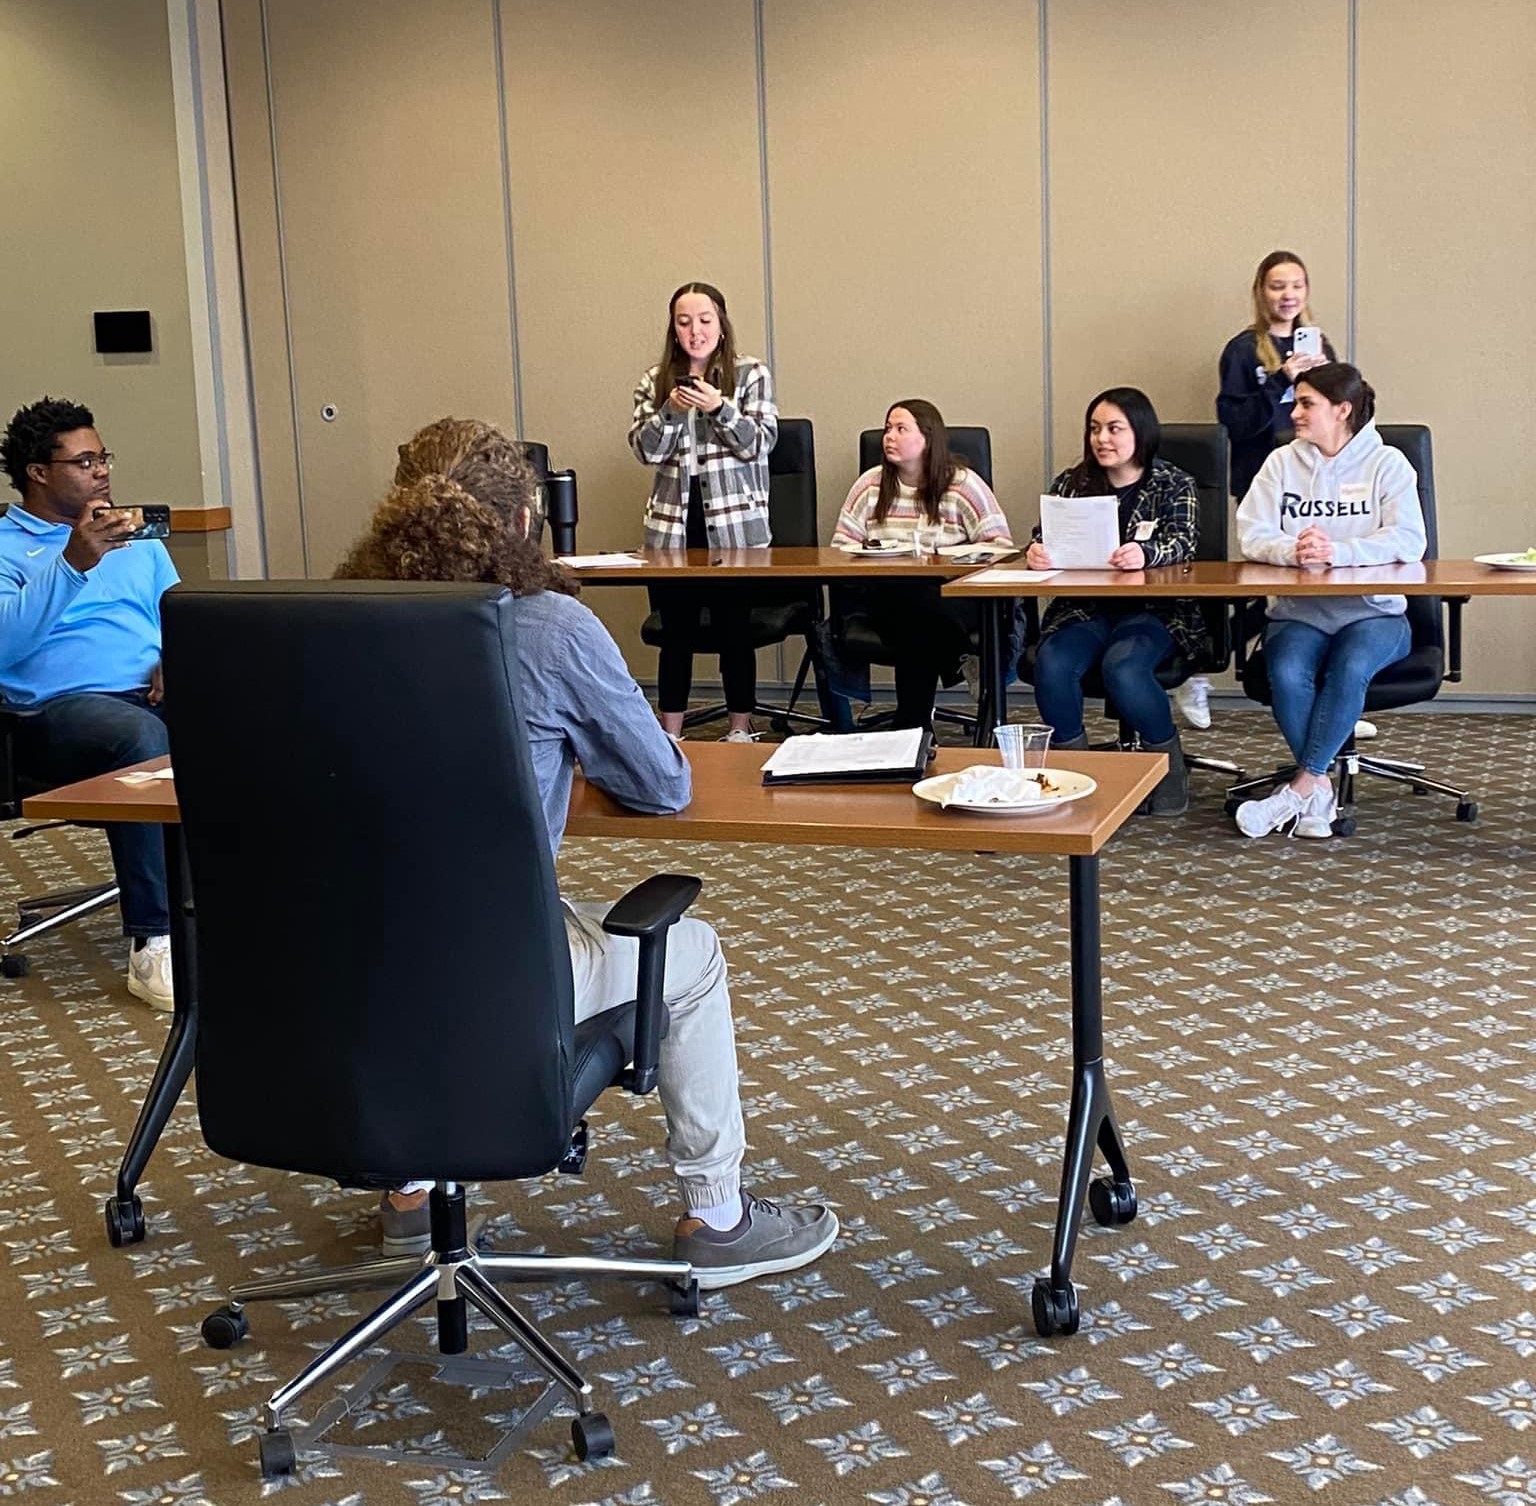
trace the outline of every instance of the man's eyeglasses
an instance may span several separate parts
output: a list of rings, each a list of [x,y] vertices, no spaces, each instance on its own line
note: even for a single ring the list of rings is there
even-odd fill
[[[83,472],[93,471],[99,469],[111,471],[116,457],[112,452],[104,452],[99,453],[87,452],[63,459],[51,460],[43,463],[54,465],[71,466]]]

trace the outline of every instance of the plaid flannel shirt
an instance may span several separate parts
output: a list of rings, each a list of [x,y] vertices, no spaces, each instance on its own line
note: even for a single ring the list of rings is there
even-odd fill
[[[1150,521],[1156,525],[1151,538],[1141,544],[1149,568],[1185,563],[1195,558],[1198,540],[1199,508],[1195,483],[1189,475],[1161,458],[1155,460],[1135,496],[1134,506],[1122,534],[1122,542],[1134,541],[1137,524]],[[1208,643],[1209,634],[1197,600],[1154,598],[1133,604],[1125,603],[1123,609],[1149,612],[1166,626],[1179,651],[1197,659]],[[1101,602],[1091,599],[1055,598],[1041,623],[1041,637],[1073,623],[1091,620],[1104,605],[1122,606],[1121,601]],[[1052,495],[1076,496],[1074,470],[1070,469],[1055,477],[1049,489]],[[1042,536],[1038,524],[1032,534],[1037,542]]]
[[[674,413],[663,404],[659,409],[652,397],[657,368],[650,368],[636,386],[629,444],[636,457],[656,471],[644,516],[644,543],[647,548],[682,548],[685,542],[687,501],[692,476],[699,476],[710,548],[764,547],[770,543],[768,456],[777,438],[778,420],[771,375],[764,363],[745,356],[736,362],[735,388],[713,415],[699,412]]]

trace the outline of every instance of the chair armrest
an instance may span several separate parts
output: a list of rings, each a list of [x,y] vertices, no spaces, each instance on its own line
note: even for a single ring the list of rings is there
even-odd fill
[[[655,875],[633,888],[614,904],[604,919],[602,928],[610,934],[635,937],[638,941],[635,1030],[633,1064],[623,1083],[634,1094],[647,1094],[655,1089],[665,1009],[663,997],[667,932],[678,921],[702,889],[702,881],[695,876]]]
[[[1449,609],[1448,650],[1448,665],[1443,677],[1444,682],[1459,683],[1462,678],[1462,609],[1471,598],[1445,598],[1445,604]]]
[[[14,739],[16,718],[10,712],[0,712],[0,819],[13,819],[20,816],[20,795],[16,781],[14,749]]]

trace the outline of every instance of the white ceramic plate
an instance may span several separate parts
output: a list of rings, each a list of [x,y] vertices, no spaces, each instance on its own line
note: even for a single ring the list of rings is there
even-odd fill
[[[1495,568],[1520,571],[1536,571],[1536,561],[1529,560],[1516,553],[1496,553],[1474,556],[1474,562]]]
[[[910,546],[894,543],[873,547],[841,543],[833,546],[841,552],[857,555],[867,555],[871,557],[884,557],[897,558],[908,557],[911,553]]]
[[[1059,790],[1052,798],[1008,804],[950,804],[944,807],[943,802],[955,785],[971,769],[924,779],[913,786],[913,793],[920,799],[948,810],[962,810],[970,813],[1009,816],[1041,814],[1092,794],[1097,788],[1096,781],[1086,775],[1070,770],[1045,768],[1028,773],[1044,775]],[[996,765],[977,766],[977,768],[996,769]]]

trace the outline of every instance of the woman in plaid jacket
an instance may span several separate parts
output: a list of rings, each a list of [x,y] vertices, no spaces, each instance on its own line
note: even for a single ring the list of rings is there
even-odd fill
[[[777,437],[778,416],[770,373],[762,361],[738,356],[723,294],[709,285],[693,281],[672,294],[662,359],[636,385],[629,444],[638,459],[655,470],[644,518],[644,543],[650,549],[766,547],[770,542],[768,457]],[[749,637],[751,597],[741,586],[685,585],[652,586],[651,604],[661,617],[663,639],[658,664],[658,696],[662,727],[675,736],[680,733],[691,687],[692,662],[704,610],[717,643],[729,721],[726,741],[751,741],[750,715],[756,701],[756,659]]]
[[[1151,795],[1147,810],[1161,816],[1181,815],[1188,805],[1187,769],[1165,694],[1155,678],[1156,668],[1175,650],[1193,655],[1203,646],[1207,634],[1196,602],[1183,599],[1056,599],[1044,616],[1034,670],[1034,690],[1041,717],[1055,729],[1056,747],[1085,748],[1082,679],[1096,666],[1117,712],[1135,729],[1145,750],[1167,753],[1170,770]],[[1150,400],[1136,388],[1109,389],[1091,400],[1085,418],[1083,460],[1053,480],[1051,494],[1065,496],[1117,495],[1121,543],[1104,563],[1114,569],[1133,570],[1179,564],[1195,558],[1198,535],[1198,498],[1192,477],[1156,456],[1161,428]],[[1030,569],[1054,568],[1037,525],[1027,558]]]

